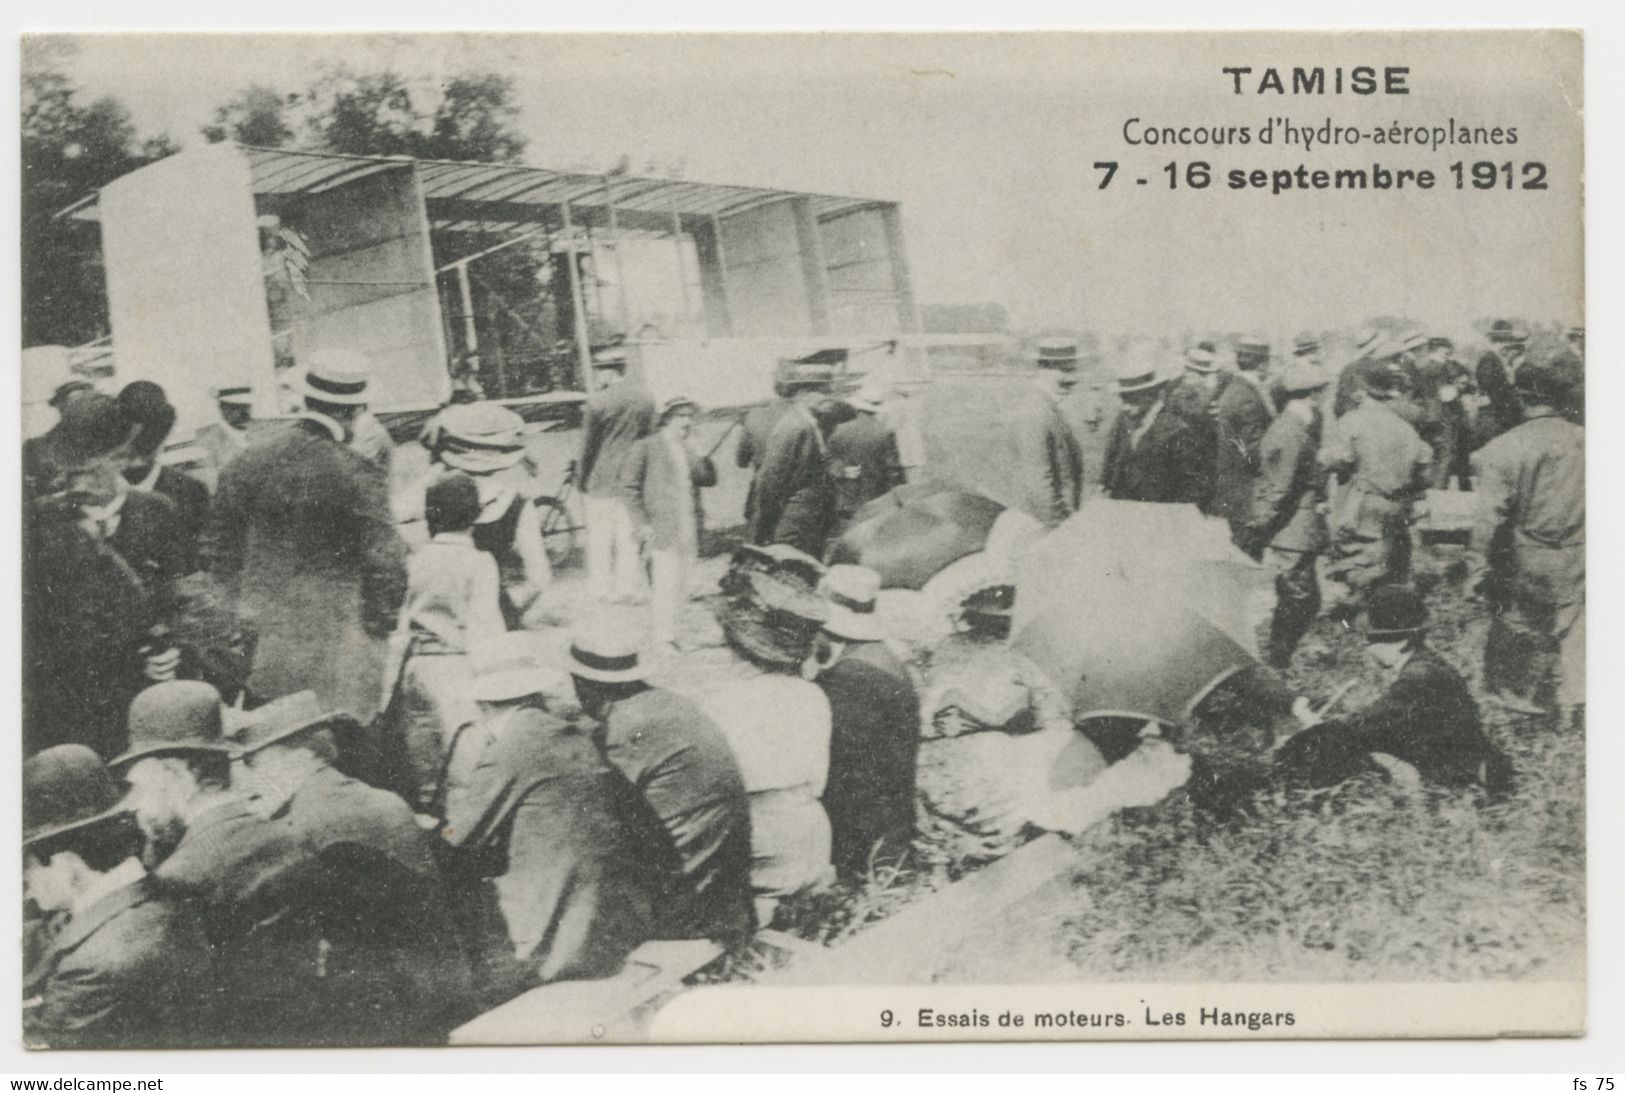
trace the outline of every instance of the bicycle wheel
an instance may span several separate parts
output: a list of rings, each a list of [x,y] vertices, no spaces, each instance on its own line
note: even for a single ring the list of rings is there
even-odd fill
[[[552,566],[556,570],[575,564],[580,547],[579,534],[582,530],[563,501],[551,496],[538,496],[533,501],[544,545]]]

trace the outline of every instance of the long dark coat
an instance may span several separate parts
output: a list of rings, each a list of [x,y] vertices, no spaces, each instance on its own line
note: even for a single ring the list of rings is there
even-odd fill
[[[214,568],[255,643],[247,687],[256,698],[266,701],[305,689],[315,690],[326,708],[347,711],[365,724],[378,712],[382,699],[386,638],[393,628],[406,591],[405,549],[395,529],[384,478],[373,464],[339,442],[317,421],[300,420],[254,444],[224,470],[215,500],[211,534]]]
[[[895,431],[875,413],[862,413],[834,429],[828,442],[829,465],[835,480],[837,514],[844,521],[865,504],[904,482],[904,474]]]
[[[1129,444],[1134,425],[1128,413],[1119,413],[1108,441],[1104,459],[1103,484],[1106,494],[1113,499],[1165,503],[1206,503],[1212,454],[1204,445],[1209,435],[1187,418],[1165,406],[1136,445]]]
[[[835,486],[828,472],[826,439],[811,412],[798,405],[783,415],[772,432],[756,481],[749,540],[758,545],[786,543],[820,559],[835,529]]]
[[[1262,391],[1246,378],[1237,378],[1225,386],[1215,405],[1216,443],[1214,454],[1214,483],[1210,511],[1229,520],[1233,527],[1241,527],[1249,522],[1255,480],[1259,472],[1259,454],[1261,441],[1273,418]]]
[[[126,495],[116,531],[100,544],[77,524],[78,511],[37,505],[25,530],[24,631],[25,698],[24,747],[27,754],[61,743],[83,743],[107,760],[124,750],[127,740],[125,721],[131,700],[146,684],[143,649],[154,626],[169,621],[172,609],[172,582],[181,570],[185,550],[177,532],[174,505],[165,497],[133,490]]]
[[[582,446],[577,466],[578,486],[593,497],[608,497],[618,495],[624,464],[636,443],[655,430],[656,409],[652,397],[642,383],[634,378],[628,378],[591,393],[584,410]]]
[[[159,898],[149,877],[109,893],[70,918],[44,955],[39,998],[24,1010],[25,1041],[32,1046],[56,1048],[176,1048],[196,1043],[196,1014],[209,1002],[211,954],[195,920],[183,909]]]
[[[853,644],[815,680],[825,693],[831,709],[830,765],[823,802],[831,823],[831,861],[845,874],[862,873],[874,853],[878,860],[894,860],[908,849],[914,835],[916,766],[919,738],[919,698],[902,664],[879,642]]]

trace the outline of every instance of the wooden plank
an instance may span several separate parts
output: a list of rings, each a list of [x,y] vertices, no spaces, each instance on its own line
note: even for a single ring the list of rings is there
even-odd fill
[[[777,975],[762,980],[773,983],[861,985],[910,982],[921,973],[920,964],[942,948],[982,924],[995,920],[1009,907],[1027,897],[1077,862],[1074,845],[1059,835],[1047,833],[996,862],[934,894],[915,901],[889,917],[861,931],[845,943],[798,958]]]
[[[618,975],[603,979],[560,982],[537,987],[455,1029],[448,1039],[452,1045],[508,1045],[517,1044],[618,1042],[640,1038],[640,1024],[648,1009],[667,993],[679,989],[683,980],[723,955],[722,946],[710,940],[649,941],[633,952]]]

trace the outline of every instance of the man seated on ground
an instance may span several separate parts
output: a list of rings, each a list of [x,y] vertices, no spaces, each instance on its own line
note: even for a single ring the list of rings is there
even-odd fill
[[[1330,786],[1362,773],[1386,768],[1399,779],[1416,779],[1448,787],[1481,786],[1493,801],[1510,792],[1513,772],[1508,758],[1485,736],[1476,703],[1458,672],[1424,644],[1428,613],[1420,596],[1408,587],[1389,584],[1370,595],[1366,630],[1367,652],[1388,681],[1383,695],[1368,707],[1345,718],[1321,723],[1300,704],[1307,725],[1278,748],[1275,761],[1278,776],[1314,787]]]
[[[817,684],[828,698],[831,720],[828,785],[822,797],[832,828],[832,862],[844,875],[860,874],[873,863],[897,863],[909,852],[915,832],[916,761],[919,744],[919,698],[902,662],[884,644],[886,634],[875,611],[882,578],[873,570],[848,564],[830,567],[821,588],[830,606],[814,661]]]
[[[606,762],[591,736],[590,725],[567,722],[547,713],[542,696],[555,682],[535,661],[523,637],[515,635],[486,648],[467,687],[479,716],[458,732],[445,765],[445,781],[439,806],[453,904],[472,952],[482,1002],[495,1005],[530,987],[561,980],[608,977],[619,972],[628,954],[653,935],[655,883],[643,844],[664,834],[638,828],[646,812],[625,780]]]
[[[249,805],[297,838],[312,865],[300,880],[296,916],[304,916],[321,939],[315,980],[307,982],[310,1043],[433,1043],[467,1016],[467,970],[428,835],[400,797],[349,778],[333,766],[339,752],[336,731],[357,729],[346,717],[323,708],[313,691],[283,697],[253,711],[232,735],[237,760],[247,768],[242,781],[254,789]]]
[[[130,749],[109,764],[131,787],[126,801],[148,840],[146,859],[159,895],[188,905],[202,924],[216,958],[217,1003],[203,1013],[196,1041],[220,1047],[302,1042],[296,1030],[307,1007],[301,974],[314,974],[319,943],[314,935],[302,935],[287,922],[292,884],[310,857],[295,833],[254,813],[232,785],[230,752],[222,734],[222,711],[218,693],[206,683],[173,680],[144,690],[129,708]]]
[[[748,941],[755,927],[750,876],[751,842],[749,806],[739,768],[718,726],[696,704],[672,692],[650,686],[636,645],[626,636],[602,626],[577,631],[569,652],[569,668],[583,711],[603,726],[603,746],[609,759],[636,790],[665,832],[664,845],[657,848],[668,871],[656,905],[661,915],[660,936],[670,938],[711,938],[731,947]]]
[[[45,914],[64,916],[37,966],[25,972],[24,1039],[33,1048],[173,1048],[194,1043],[198,1008],[206,1002],[210,988],[210,952],[196,922],[186,909],[160,896],[139,858],[142,836],[131,812],[120,806],[114,782],[95,753],[81,745],[63,745],[43,751],[23,764],[24,874],[26,896]]]

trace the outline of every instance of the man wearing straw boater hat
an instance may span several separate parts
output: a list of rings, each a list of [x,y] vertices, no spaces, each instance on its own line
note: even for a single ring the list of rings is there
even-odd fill
[[[33,1048],[172,1048],[197,1043],[197,1017],[211,990],[209,948],[194,918],[185,907],[162,897],[140,859],[142,834],[102,761],[83,745],[61,745],[32,756],[23,766],[23,869],[26,896],[40,912],[63,918],[35,966],[25,969],[24,1040]]]
[[[651,628],[656,646],[666,653],[678,652],[678,615],[688,596],[691,574],[698,561],[703,522],[700,488],[716,485],[718,475],[710,458],[691,449],[692,430],[698,407],[693,400],[679,394],[665,400],[660,408],[657,431],[634,446],[623,467],[621,486],[623,501],[649,554],[651,585]]]
[[[1211,487],[1209,471],[1211,452],[1206,443],[1212,435],[1190,419],[1166,407],[1170,377],[1159,371],[1156,362],[1143,353],[1132,353],[1118,364],[1115,390],[1122,403],[1105,450],[1102,483],[1106,494],[1113,499],[1150,502],[1206,504]]]
[[[304,410],[295,421],[252,444],[223,474],[213,510],[214,570],[255,641],[247,686],[252,700],[262,701],[313,688],[329,709],[344,711],[366,724],[381,706],[386,645],[406,590],[405,548],[397,534],[384,480],[376,468],[347,446],[354,417],[367,405],[367,359],[350,352],[326,351],[315,354],[303,376]]]
[[[1058,405],[1076,387],[1079,356],[1076,343],[1070,339],[1053,338],[1040,340],[1035,348],[1033,379],[1012,416],[1015,488],[1019,507],[1052,528],[1076,511],[1082,500],[1084,466],[1081,446]]]
[[[733,947],[748,941],[756,926],[751,883],[751,843],[749,807],[742,774],[719,726],[692,701],[673,692],[650,685],[639,648],[628,635],[599,618],[576,629],[566,662],[584,713],[603,726],[602,741],[607,757],[636,789],[665,836],[648,848],[662,879],[656,905],[660,938],[711,938]]]
[[[829,774],[823,798],[832,828],[831,861],[844,876],[859,874],[873,861],[895,862],[909,850],[914,834],[916,767],[919,739],[919,698],[904,666],[884,642],[887,635],[876,611],[881,580],[876,571],[860,566],[838,565],[830,567],[821,586],[829,608],[818,655],[817,683],[829,700],[831,719]]]
[[[304,984],[307,999],[298,1018],[275,1031],[287,1042],[319,1044],[434,1043],[466,1015],[467,969],[427,834],[401,798],[348,777],[334,766],[340,755],[339,733],[355,731],[353,720],[324,708],[314,692],[308,690],[280,698],[248,714],[229,737],[234,760],[247,768],[241,781],[252,788],[251,808],[295,836],[311,864],[297,891],[320,936],[286,953],[285,977]]]
[[[576,466],[578,485],[583,494],[587,539],[588,592],[602,602],[635,603],[645,595],[642,563],[634,530],[621,493],[623,466],[635,445],[655,429],[656,405],[640,378],[627,376],[628,358],[625,346],[610,346],[593,353],[595,387],[584,407],[582,446]]]

